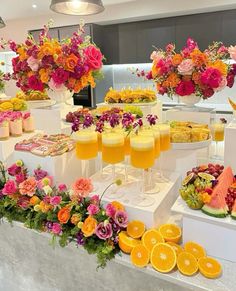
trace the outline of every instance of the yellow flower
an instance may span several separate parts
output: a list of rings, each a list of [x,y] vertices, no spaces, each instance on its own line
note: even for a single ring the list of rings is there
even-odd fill
[[[19,47],[17,50],[18,55],[19,53],[19,57],[20,61],[22,61],[28,58],[28,56],[24,47],[20,46],[22,47]]]
[[[24,103],[25,102],[21,99],[15,97],[10,100],[10,101],[13,105],[13,110],[17,111],[21,110]]]
[[[93,235],[97,226],[97,220],[92,217],[93,216],[88,216],[85,220],[83,224],[82,229],[81,229],[85,237],[89,237]]]
[[[38,212],[41,211],[41,206],[38,204],[34,206],[34,211]]]
[[[223,76],[227,76],[227,66],[224,62],[220,60],[216,60],[215,62],[209,64],[209,66],[215,68],[219,70]]]
[[[11,102],[7,101],[5,102],[3,102],[0,106],[0,111],[9,111],[13,110],[13,104]]]
[[[77,225],[77,226],[80,230],[83,226],[83,222],[80,221]]]
[[[18,160],[14,163],[19,167],[23,166],[23,164],[24,164],[22,160]]]
[[[30,204],[33,206],[35,206],[41,202],[41,201],[38,197],[34,195],[34,197],[33,195],[30,199]]]
[[[49,78],[50,71],[47,69],[42,68],[42,70],[41,68],[39,72],[40,78],[40,80],[44,83],[48,83],[50,76]]]
[[[73,214],[71,218],[71,223],[75,225],[79,223],[82,217],[81,214]]]

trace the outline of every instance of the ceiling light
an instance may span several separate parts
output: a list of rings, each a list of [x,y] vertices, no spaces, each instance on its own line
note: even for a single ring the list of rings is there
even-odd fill
[[[36,6],[38,5],[34,4],[31,6],[35,9],[38,7]]]
[[[52,0],[51,2],[50,9],[58,13],[73,15],[87,15],[96,14],[104,11],[104,7],[102,1],[100,0]]]
[[[6,26],[6,25],[3,20],[1,16],[0,19],[0,28],[2,28]]]

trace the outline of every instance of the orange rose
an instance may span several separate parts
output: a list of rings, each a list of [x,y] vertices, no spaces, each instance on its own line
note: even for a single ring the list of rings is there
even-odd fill
[[[28,56],[24,47],[20,47],[17,49],[17,53],[19,54],[19,59],[22,61],[26,60],[28,57]]]
[[[39,205],[39,209],[44,213],[46,213],[53,208],[52,206],[48,204],[43,201],[41,201]]]
[[[205,64],[207,63],[207,56],[198,49],[194,49],[194,50],[190,55],[191,58],[194,64],[195,65],[199,67],[200,67]]]
[[[58,219],[61,224],[66,224],[70,218],[70,208],[68,207],[64,207],[60,209],[58,213]]]
[[[36,196],[35,195],[31,197],[30,200],[30,205],[35,206],[35,205],[40,203],[41,200]]]
[[[97,220],[92,217],[93,216],[88,216],[85,220],[83,224],[82,229],[81,229],[85,237],[89,237],[93,235],[97,226]]]
[[[174,66],[178,66],[182,61],[183,59],[181,55],[179,54],[175,54],[172,59],[172,63]]]
[[[40,50],[38,56],[40,59],[47,55],[54,55],[54,52],[53,43],[49,42],[45,42],[40,48]]]
[[[193,80],[195,84],[201,85],[200,77],[201,79],[201,73],[197,72],[193,72],[192,76],[192,80]]]
[[[78,57],[73,54],[71,54],[67,57],[65,65],[66,70],[73,72],[74,72],[74,69],[77,64],[79,59],[78,58]]]
[[[48,69],[46,69],[42,68],[42,70],[41,68],[39,72],[40,78],[40,79],[43,83],[47,84],[49,80],[50,76],[49,78],[49,73],[50,73]]]
[[[219,70],[223,76],[227,76],[227,65],[223,62],[220,60],[216,60],[216,61],[210,64],[209,65],[209,66]]]
[[[73,214],[71,218],[71,223],[75,225],[79,223],[77,222],[80,222],[81,218],[81,214],[76,214],[78,213],[74,214]]]
[[[125,208],[120,202],[116,201],[112,201],[111,203],[115,208],[117,211],[125,211]]]
[[[156,65],[156,62],[154,62],[152,68],[152,77],[155,78],[157,77],[159,70]]]
[[[173,88],[177,86],[179,84],[180,80],[180,79],[176,73],[172,72],[168,77],[166,80],[166,81],[163,82],[163,87],[169,87]]]

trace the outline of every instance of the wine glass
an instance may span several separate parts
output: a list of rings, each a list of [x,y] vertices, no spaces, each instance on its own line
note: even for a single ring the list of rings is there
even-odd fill
[[[142,173],[141,185],[140,189],[141,195],[140,194],[137,198],[136,196],[135,202],[138,206],[147,207],[153,205],[155,201],[154,199],[145,195],[146,187],[147,186],[146,179],[147,169],[149,169],[153,167],[155,160],[155,146],[154,137],[141,135],[131,136],[130,141],[131,148],[130,159],[131,165],[136,168],[141,169]]]
[[[223,142],[224,140],[224,133],[225,125],[222,121],[218,119],[214,119],[211,124],[211,128],[212,140],[215,141],[215,153],[212,157],[212,158],[221,160],[222,158],[219,153],[219,142]]]

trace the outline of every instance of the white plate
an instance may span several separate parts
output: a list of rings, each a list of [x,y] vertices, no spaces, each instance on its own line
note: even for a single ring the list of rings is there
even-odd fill
[[[27,101],[28,109],[32,109],[41,108],[48,107],[56,104],[56,101],[54,100],[33,100],[31,101]]]
[[[191,150],[204,148],[209,146],[212,140],[211,138],[205,141],[196,142],[188,143],[171,143],[172,145],[172,149],[179,150]]]

